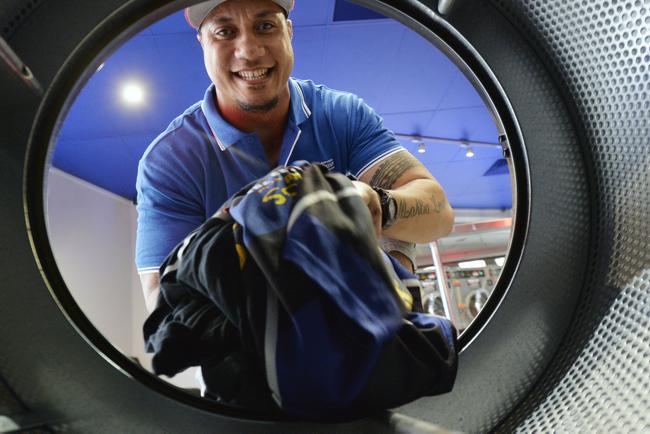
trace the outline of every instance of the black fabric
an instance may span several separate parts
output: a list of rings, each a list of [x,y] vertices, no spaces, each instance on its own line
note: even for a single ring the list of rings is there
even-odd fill
[[[361,392],[355,405],[370,410],[380,408],[390,408],[399,406],[425,395],[434,395],[449,392],[453,387],[455,381],[457,369],[457,355],[455,347],[450,349],[442,337],[442,333],[437,327],[429,329],[419,329],[407,321],[397,333],[396,337],[385,345],[365,388]],[[456,331],[454,327],[454,341],[457,337]]]
[[[423,305],[421,291],[421,286],[409,285],[408,284],[407,288],[413,299],[412,309],[410,310],[414,312],[425,313]]]
[[[143,328],[147,352],[154,352],[153,367],[155,374],[172,376],[191,366],[201,366],[208,397],[234,406],[253,407],[259,410],[279,411],[270,391],[264,363],[265,323],[268,291],[275,293],[289,314],[304,305],[319,299],[318,286],[299,267],[281,260],[282,230],[269,232],[244,248],[243,230],[228,213],[229,208],[251,188],[251,184],[226,203],[220,211],[191,234],[173,250],[161,267],[161,289],[157,307],[147,319]],[[452,346],[439,329],[420,329],[403,319],[403,325],[383,348],[366,384],[349,407],[328,415],[318,415],[319,409],[313,409],[313,415],[335,417],[401,405],[422,396],[447,392],[453,387],[457,365],[455,329]],[[327,202],[308,210],[339,237],[346,238],[358,253],[374,262],[386,275],[386,283],[392,280],[379,256],[376,238],[359,229],[358,219],[368,211],[360,201],[339,207]],[[308,168],[301,184],[302,193],[334,188],[340,190],[351,185],[344,176],[327,174],[323,167]],[[282,321],[292,321],[287,315]],[[343,339],[355,339],[350,334]]]

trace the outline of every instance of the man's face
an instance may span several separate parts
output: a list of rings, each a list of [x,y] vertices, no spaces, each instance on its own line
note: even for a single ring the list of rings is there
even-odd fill
[[[293,66],[293,52],[291,44],[292,30],[292,22],[285,18],[282,8],[270,0],[229,0],[215,8],[203,22],[200,29],[199,38],[203,50],[206,69],[217,90],[219,106],[225,108],[256,112],[266,112],[277,106],[279,99],[288,98],[288,89],[287,82]]]

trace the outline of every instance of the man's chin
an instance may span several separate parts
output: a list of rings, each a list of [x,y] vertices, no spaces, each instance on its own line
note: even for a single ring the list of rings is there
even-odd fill
[[[279,99],[277,96],[267,101],[263,102],[251,102],[237,101],[238,104],[241,110],[251,113],[265,113],[270,111],[277,107],[279,103]]]

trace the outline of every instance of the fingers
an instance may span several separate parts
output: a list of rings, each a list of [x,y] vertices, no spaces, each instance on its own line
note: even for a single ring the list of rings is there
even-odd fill
[[[379,237],[381,235],[382,227],[381,229],[382,213],[381,208],[378,196],[374,190],[370,189],[371,196],[369,201],[367,204],[370,211],[376,235]]]
[[[367,206],[370,212],[374,229],[377,236],[381,236],[381,230],[382,212],[378,194],[367,184],[359,181],[353,181],[354,184],[362,199]]]

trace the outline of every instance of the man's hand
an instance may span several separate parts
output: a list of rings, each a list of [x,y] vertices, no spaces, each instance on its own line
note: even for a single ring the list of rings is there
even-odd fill
[[[382,212],[378,193],[365,183],[360,181],[351,181],[359,193],[364,203],[367,205],[371,215],[376,234],[379,238],[382,232]]]

